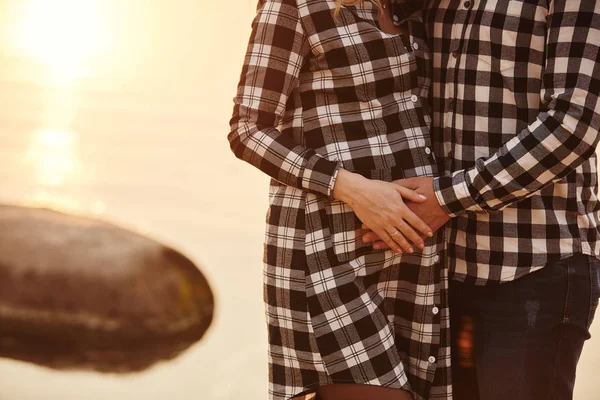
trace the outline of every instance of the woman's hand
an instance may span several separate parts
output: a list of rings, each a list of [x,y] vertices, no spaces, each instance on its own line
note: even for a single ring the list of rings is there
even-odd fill
[[[429,177],[417,177],[394,181],[393,183],[398,184],[412,190],[426,195],[427,200],[418,203],[412,202],[407,205],[409,209],[418,216],[422,217],[423,221],[435,232],[447,223],[450,218],[441,207],[436,198],[433,187],[433,178]],[[363,236],[363,243],[373,243],[373,248],[378,249],[387,249],[391,247],[381,239],[374,231],[370,230],[366,225],[362,228],[369,230]]]
[[[359,219],[375,233],[394,251],[399,253],[403,250],[409,253],[414,252],[413,245],[422,249],[425,243],[420,235],[433,236],[432,230],[415,214],[404,203],[403,198],[418,203],[426,201],[425,197],[413,190],[393,183],[367,179],[357,174],[341,169],[339,173],[333,191],[334,199],[343,201],[351,206]]]

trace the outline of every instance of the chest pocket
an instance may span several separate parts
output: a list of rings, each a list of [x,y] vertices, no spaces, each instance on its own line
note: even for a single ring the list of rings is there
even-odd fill
[[[543,67],[548,12],[545,0],[481,0],[480,7],[475,6],[475,10],[471,15],[473,26],[470,39],[472,43],[477,43],[479,47],[477,51],[478,57],[483,63],[488,65],[491,71],[502,72],[503,74],[514,75],[514,69],[525,68],[521,76],[527,76],[527,72],[534,64]]]

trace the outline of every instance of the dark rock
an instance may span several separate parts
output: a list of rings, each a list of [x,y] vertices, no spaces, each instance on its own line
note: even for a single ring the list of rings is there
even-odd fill
[[[25,361],[57,369],[89,369],[105,372],[125,372],[142,370],[161,360],[172,359],[201,338],[211,323],[214,305],[212,292],[204,276],[191,261],[179,253],[148,238],[102,221],[69,215],[49,210],[0,205],[0,357]]]

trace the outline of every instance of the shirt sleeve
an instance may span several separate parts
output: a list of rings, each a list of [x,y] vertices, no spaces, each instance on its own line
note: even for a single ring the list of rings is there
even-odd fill
[[[232,150],[237,157],[253,165],[273,178],[287,185],[331,197],[332,191],[340,164],[322,157],[313,150],[304,147],[295,142],[291,136],[283,134],[277,128],[291,94],[297,87],[301,69],[306,58],[310,53],[310,47],[298,14],[298,9],[294,0],[260,0],[252,31],[237,92],[228,138]]]
[[[540,113],[534,122],[508,142],[491,157],[477,160],[473,168],[457,171],[449,176],[434,179],[434,189],[439,203],[451,217],[471,212],[495,213],[534,194],[545,187],[559,181],[591,157],[595,151],[599,137],[600,121],[598,96],[600,92],[600,0],[552,0],[549,5],[548,26],[546,42],[546,62],[541,95],[546,110]]]

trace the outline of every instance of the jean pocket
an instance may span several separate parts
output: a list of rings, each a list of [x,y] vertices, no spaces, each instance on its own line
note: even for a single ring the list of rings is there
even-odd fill
[[[600,297],[600,260],[593,257],[589,257],[590,279],[590,304],[587,325],[588,329],[590,328],[595,316],[596,310],[598,306]]]

